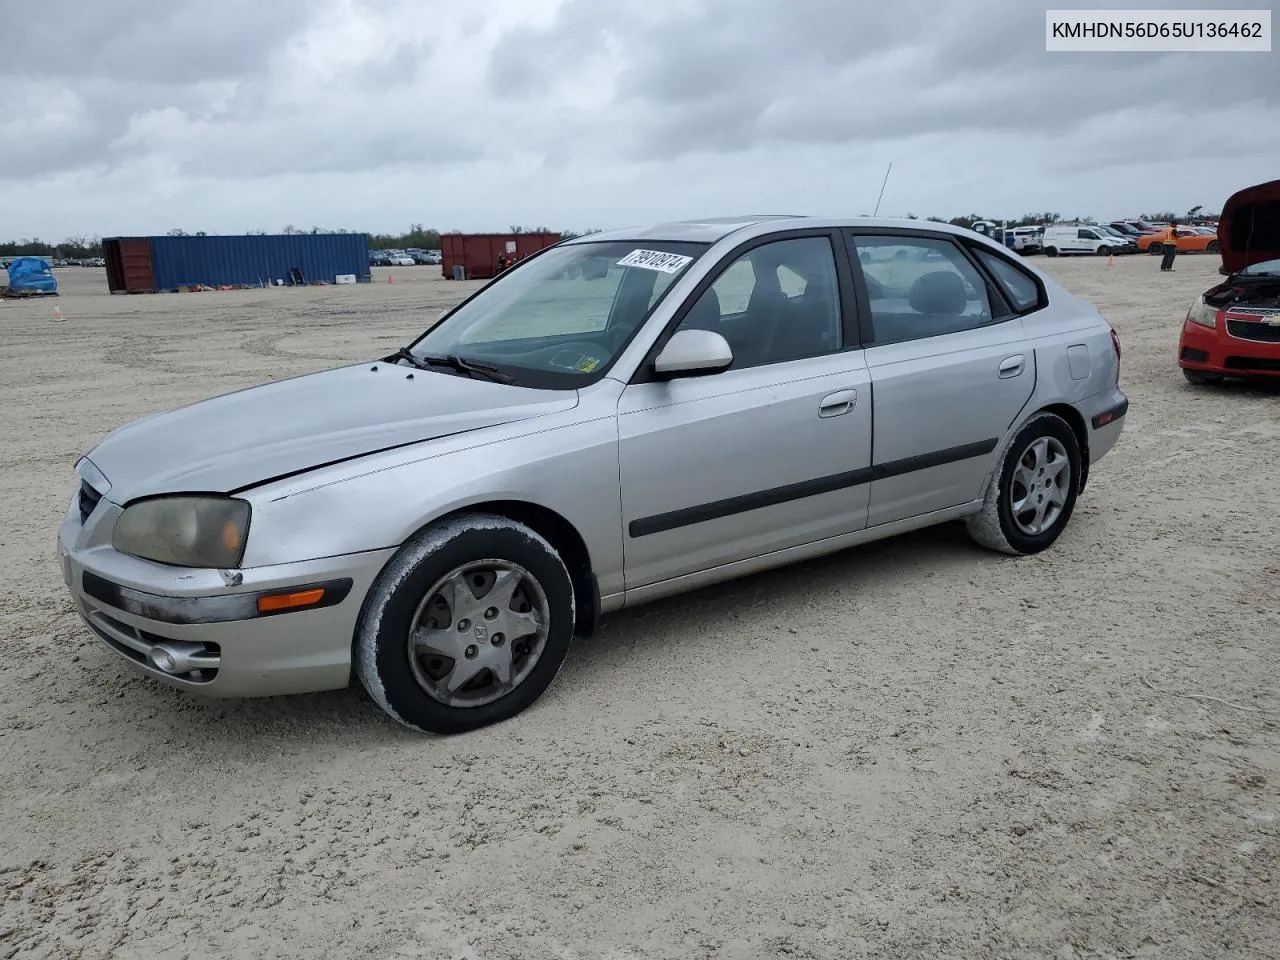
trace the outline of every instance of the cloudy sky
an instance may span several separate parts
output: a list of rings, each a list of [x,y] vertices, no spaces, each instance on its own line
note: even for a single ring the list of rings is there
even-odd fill
[[[443,229],[502,230],[513,224],[575,229],[747,212],[869,214],[887,165],[894,163],[880,213],[953,216],[975,211],[998,216],[1045,210],[1110,218],[1155,209],[1215,208],[1237,187],[1280,176],[1280,54],[1046,54],[1043,5],[1027,0],[476,0],[45,0],[5,23],[0,72],[0,239],[161,233],[173,228],[222,232],[314,226],[398,232],[416,221]],[[1267,7],[1271,0],[1130,2],[1125,7]]]

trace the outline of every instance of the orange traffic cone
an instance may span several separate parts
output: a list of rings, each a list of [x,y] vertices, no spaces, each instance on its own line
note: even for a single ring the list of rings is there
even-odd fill
[[[389,274],[388,273],[387,282],[389,284],[393,282],[393,277]]]
[[[59,306],[55,305],[52,320],[54,322],[61,322],[65,320]]]
[[[1107,263],[1108,269],[1112,267],[1114,263],[1114,255],[1109,255],[1108,258],[1108,265]]]

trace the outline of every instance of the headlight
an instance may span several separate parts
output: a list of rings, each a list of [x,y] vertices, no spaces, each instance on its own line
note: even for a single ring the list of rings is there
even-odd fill
[[[169,565],[204,568],[236,568],[243,557],[251,512],[249,502],[227,497],[203,496],[164,496],[138,502],[126,508],[116,522],[112,539],[113,547],[120,552]]]
[[[1218,312],[1217,308],[1207,304],[1203,298],[1199,298],[1188,312],[1187,319],[1194,323],[1210,328],[1216,328]]]

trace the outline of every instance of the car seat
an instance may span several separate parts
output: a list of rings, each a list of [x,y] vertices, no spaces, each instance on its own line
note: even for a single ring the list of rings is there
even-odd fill
[[[922,274],[909,288],[908,301],[915,315],[894,315],[884,340],[898,340],[939,335],[963,329],[965,325],[963,318],[969,298],[965,283],[957,273],[945,269]],[[878,340],[882,339],[881,332],[882,318],[878,316],[874,319]]]
[[[820,267],[805,274],[805,289],[799,296],[787,302],[787,314],[775,330],[768,353],[772,363],[821,355],[838,349],[840,343],[838,295],[834,278]]]

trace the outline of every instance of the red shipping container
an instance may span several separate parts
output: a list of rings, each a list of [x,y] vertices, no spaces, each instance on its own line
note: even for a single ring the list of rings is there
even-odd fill
[[[561,235],[557,233],[521,233],[517,234],[441,234],[442,274],[445,279],[455,279],[457,266],[463,269],[462,277],[466,279],[489,279],[497,275],[499,258],[505,255],[507,261],[522,259],[561,241]]]

